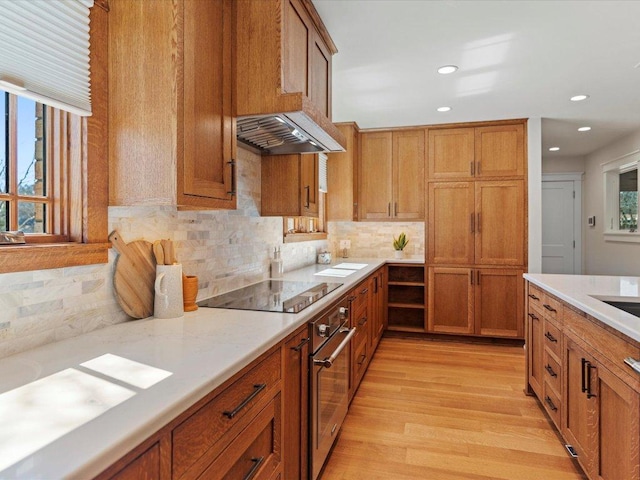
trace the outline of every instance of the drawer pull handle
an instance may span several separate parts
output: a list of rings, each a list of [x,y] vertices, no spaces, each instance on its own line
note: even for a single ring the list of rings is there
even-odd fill
[[[359,293],[362,295],[364,295],[368,293],[368,288],[369,287],[365,288]]]
[[[251,458],[251,462],[253,462],[253,464],[251,468],[243,478],[243,480],[250,480],[253,478],[264,461],[264,456],[260,457],[257,457]]]
[[[549,311],[553,312],[557,312],[557,310],[552,307],[551,306],[547,304],[543,304],[544,308],[548,310]]]
[[[555,373],[552,367],[548,364],[545,366],[545,370],[553,377],[557,377],[557,373]]]
[[[558,409],[554,404],[551,398],[547,395],[546,397],[545,395],[545,402],[548,404],[552,411],[556,412]]]
[[[362,365],[364,362],[366,358],[366,355],[364,354],[362,354],[357,362],[358,365]]]
[[[305,344],[309,343],[310,339],[308,336],[307,338],[303,339],[299,344],[293,347],[291,347],[291,350],[298,352],[301,351]]]
[[[558,341],[551,333],[547,331],[545,334],[545,336],[549,341],[553,343],[557,343]]]
[[[539,297],[535,296],[537,295],[532,294],[528,294],[528,296],[534,300],[539,300]]]
[[[587,361],[587,384],[586,391],[588,400],[589,399],[597,396],[598,395],[592,393],[591,390],[592,385],[591,384],[591,371],[592,369],[596,369],[597,368],[590,363],[592,362]]]
[[[367,317],[365,316],[361,318],[358,323],[359,326],[363,326],[367,321]]]
[[[256,384],[253,386],[254,390],[251,394],[242,401],[237,407],[230,411],[224,411],[223,413],[228,419],[232,419],[249,403],[263,390],[264,390],[268,384],[265,383],[261,384]]]
[[[528,315],[531,319],[535,320],[539,320],[539,316],[538,318],[535,314],[531,313],[528,313]]]
[[[236,164],[237,166],[235,159],[232,159],[226,163],[229,165],[231,170],[231,181],[230,179],[231,190],[227,192],[227,195],[234,196],[236,195],[236,178],[235,180],[236,172]]]

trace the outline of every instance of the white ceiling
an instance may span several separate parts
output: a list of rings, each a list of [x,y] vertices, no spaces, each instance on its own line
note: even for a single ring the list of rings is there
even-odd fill
[[[543,156],[548,157],[582,156],[640,128],[640,1],[488,1],[420,0],[313,0],[339,51],[333,58],[333,121],[356,121],[361,128],[401,126],[532,117],[542,117]],[[460,69],[452,75],[439,75],[435,69],[446,64],[456,64]],[[588,101],[570,102],[571,95],[590,94]],[[451,106],[451,112],[438,113],[436,107]],[[580,126],[592,126],[591,132],[577,132]],[[560,152],[547,152],[550,146],[560,146]]]

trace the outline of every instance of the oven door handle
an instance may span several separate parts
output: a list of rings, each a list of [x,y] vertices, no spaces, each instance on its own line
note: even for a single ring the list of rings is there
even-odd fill
[[[349,343],[351,339],[356,333],[356,329],[355,327],[351,329],[347,328],[341,328],[337,333],[342,333],[349,332],[345,339],[341,342],[333,353],[328,357],[323,360],[319,360],[315,359],[313,361],[314,365],[320,365],[326,368],[330,368],[333,364],[333,363],[344,349]]]

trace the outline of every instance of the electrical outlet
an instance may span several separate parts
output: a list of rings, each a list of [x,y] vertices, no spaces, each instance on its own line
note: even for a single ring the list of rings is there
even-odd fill
[[[340,240],[340,249],[350,249],[351,244],[350,241],[351,240]]]

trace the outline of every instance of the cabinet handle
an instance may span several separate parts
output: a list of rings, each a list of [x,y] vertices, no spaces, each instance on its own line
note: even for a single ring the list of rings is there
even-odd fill
[[[357,297],[353,295],[352,294],[349,298],[348,296],[348,301],[350,302],[354,302],[352,301],[356,300]]]
[[[537,295],[532,294],[528,294],[528,296],[534,300],[539,300],[539,297],[535,296]]]
[[[480,271],[478,270],[476,270],[476,274],[477,278],[476,285],[480,285]]]
[[[264,456],[260,457],[255,457],[250,459],[253,464],[251,468],[247,473],[242,479],[243,480],[251,480],[255,475],[262,464],[264,460]]]
[[[254,391],[247,397],[236,407],[230,411],[224,411],[223,413],[228,419],[232,419],[249,403],[263,390],[264,390],[268,384],[265,383],[261,384],[257,384],[253,385]]]
[[[470,283],[473,287],[474,283],[474,279],[473,270],[470,270],[469,273],[470,279]]]
[[[308,336],[307,338],[303,339],[299,344],[294,347],[291,347],[291,350],[298,352],[301,351],[305,344],[309,343],[310,339]]]
[[[369,287],[365,288],[359,293],[362,295],[364,295],[368,293],[368,288]]]
[[[394,202],[394,217],[397,217],[397,202]]]
[[[531,313],[528,313],[528,316],[533,320],[539,320],[539,316],[538,318],[535,314]]]
[[[545,369],[550,375],[551,376],[555,378],[556,376],[557,378],[557,374],[548,363],[545,367]]]
[[[475,234],[475,216],[472,212],[470,215],[470,227],[472,235],[474,232]]]
[[[366,324],[367,320],[367,316],[365,316],[361,318],[358,323],[359,326],[364,326],[362,325]]]
[[[236,161],[233,159],[226,163],[231,167],[231,190],[227,192],[228,195],[235,196],[236,194]]]
[[[388,217],[391,217],[391,204],[389,201],[388,206]]]
[[[475,172],[475,164],[473,160],[472,162],[471,160],[470,165],[471,176],[474,176]]]
[[[554,404],[550,397],[548,395],[546,396],[545,397],[545,402],[548,404],[552,411],[557,411],[558,409]]]
[[[543,304],[543,307],[549,311],[554,312],[554,313],[558,311],[552,307],[551,306],[547,304]]]
[[[366,355],[364,354],[362,354],[357,362],[358,365],[362,365],[366,358]]]
[[[306,202],[304,206],[305,208],[309,208],[310,206],[310,186],[305,186],[306,196]]]
[[[547,331],[545,334],[545,336],[549,341],[553,343],[557,343],[558,341],[551,333]]]
[[[481,233],[481,214],[479,211],[477,214],[477,232],[480,233]]]
[[[377,276],[375,277],[374,278],[374,294],[378,292],[378,276]]]
[[[581,390],[583,393],[587,391],[586,382],[585,368],[588,361],[584,358],[582,358],[581,361],[582,368],[581,377]]]
[[[590,363],[592,362],[587,361],[587,369],[586,376],[587,374],[586,384],[587,382],[586,388],[587,398],[592,398],[597,396],[591,392],[591,371],[592,369],[596,369],[597,368]]]

